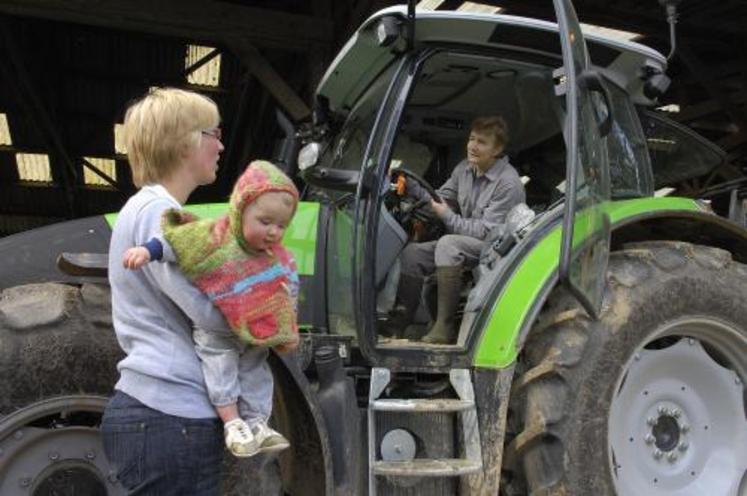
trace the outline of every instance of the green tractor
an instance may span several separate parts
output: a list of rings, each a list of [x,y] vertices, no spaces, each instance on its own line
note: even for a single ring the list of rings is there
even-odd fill
[[[654,195],[660,182],[703,174],[723,160],[723,152],[693,133],[647,109],[667,87],[666,58],[643,45],[583,34],[569,0],[554,0],[558,24],[517,17],[449,12],[418,12],[400,7],[383,10],[367,20],[340,52],[318,86],[314,123],[294,135],[305,142],[297,161],[285,157],[289,172],[297,170],[306,183],[303,202],[284,240],[296,255],[302,280],[302,346],[295,356],[270,356],[277,383],[273,421],[293,445],[276,460],[226,461],[229,494],[510,495],[747,495],[747,237],[743,213],[730,219],[715,214],[705,201]],[[97,425],[114,381],[120,352],[111,328],[109,291],[102,268],[114,215],[57,224],[0,240],[3,262],[0,299],[0,494],[121,494],[100,446]],[[427,344],[417,338],[393,339],[384,333],[399,278],[399,255],[413,236],[438,236],[439,224],[420,201],[399,194],[392,184],[399,175],[433,192],[462,157],[471,119],[498,113],[508,122],[511,136],[507,151],[525,181],[527,203],[509,214],[506,225],[487,242],[478,267],[465,274],[466,285],[458,311],[459,329],[455,344]],[[413,327],[426,328],[432,307],[426,290]],[[191,207],[202,217],[220,213],[220,204]]]

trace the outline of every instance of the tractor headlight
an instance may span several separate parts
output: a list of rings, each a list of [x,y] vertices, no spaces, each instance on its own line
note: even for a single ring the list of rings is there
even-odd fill
[[[315,165],[318,162],[321,146],[318,142],[311,142],[302,147],[298,155],[298,164],[299,170],[303,171]]]

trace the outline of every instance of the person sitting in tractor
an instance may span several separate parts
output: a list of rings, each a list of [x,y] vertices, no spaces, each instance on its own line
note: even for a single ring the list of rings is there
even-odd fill
[[[390,333],[396,337],[403,335],[405,330],[412,322],[420,301],[424,278],[435,272],[437,283],[437,313],[434,324],[422,339],[426,343],[447,344],[455,342],[456,327],[455,321],[462,285],[463,270],[475,266],[491,232],[505,221],[506,215],[512,207],[525,201],[524,187],[517,172],[503,153],[508,140],[508,128],[501,116],[482,116],[472,122],[466,148],[467,157],[456,166],[448,179],[437,191],[442,201],[431,200],[432,209],[445,226],[447,234],[437,240],[407,244],[401,255],[401,272],[395,305],[389,320]],[[411,181],[407,186],[407,194],[420,199],[429,198],[426,191]]]

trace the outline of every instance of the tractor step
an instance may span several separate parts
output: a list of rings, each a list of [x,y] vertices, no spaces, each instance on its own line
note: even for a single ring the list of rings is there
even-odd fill
[[[465,369],[452,369],[449,374],[450,382],[457,397],[432,399],[428,398],[379,398],[391,380],[391,372],[388,368],[372,368],[368,407],[368,430],[369,496],[377,496],[377,476],[398,477],[453,477],[479,472],[482,468],[482,458],[476,408],[470,372]],[[409,459],[398,459],[390,454],[383,459],[377,459],[378,448],[377,443],[376,414],[381,412],[408,413],[414,415],[425,413],[452,413],[456,416],[461,432],[462,446],[457,449],[464,458],[414,458],[414,449]]]
[[[480,463],[464,459],[414,459],[406,461],[377,461],[374,465],[373,470],[375,475],[406,477],[410,476],[425,477],[440,477],[459,476],[473,473],[478,471],[482,468]]]
[[[468,410],[474,407],[474,402],[469,400],[453,399],[380,399],[373,402],[373,409],[377,411],[400,412],[456,412]]]

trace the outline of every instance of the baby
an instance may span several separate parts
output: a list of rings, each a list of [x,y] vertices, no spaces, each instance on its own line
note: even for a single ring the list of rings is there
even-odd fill
[[[266,352],[258,360],[255,353],[243,353],[250,347],[273,348],[280,352],[292,351],[298,344],[296,309],[299,281],[294,259],[281,244],[282,237],[296,210],[299,194],[292,181],[278,168],[266,161],[253,161],[235,184],[226,215],[214,220],[200,220],[188,213],[174,209],[164,212],[162,223],[163,239],[153,238],[144,245],[128,249],[124,256],[124,267],[136,270],[151,261],[175,262],[188,279],[220,309],[233,333],[196,328],[193,335],[197,353],[201,360],[208,395],[224,425],[226,447],[236,456],[247,457],[260,452],[278,451],[289,447],[289,440],[267,425],[272,403],[272,380],[259,384],[252,382],[252,371],[265,366]]]

